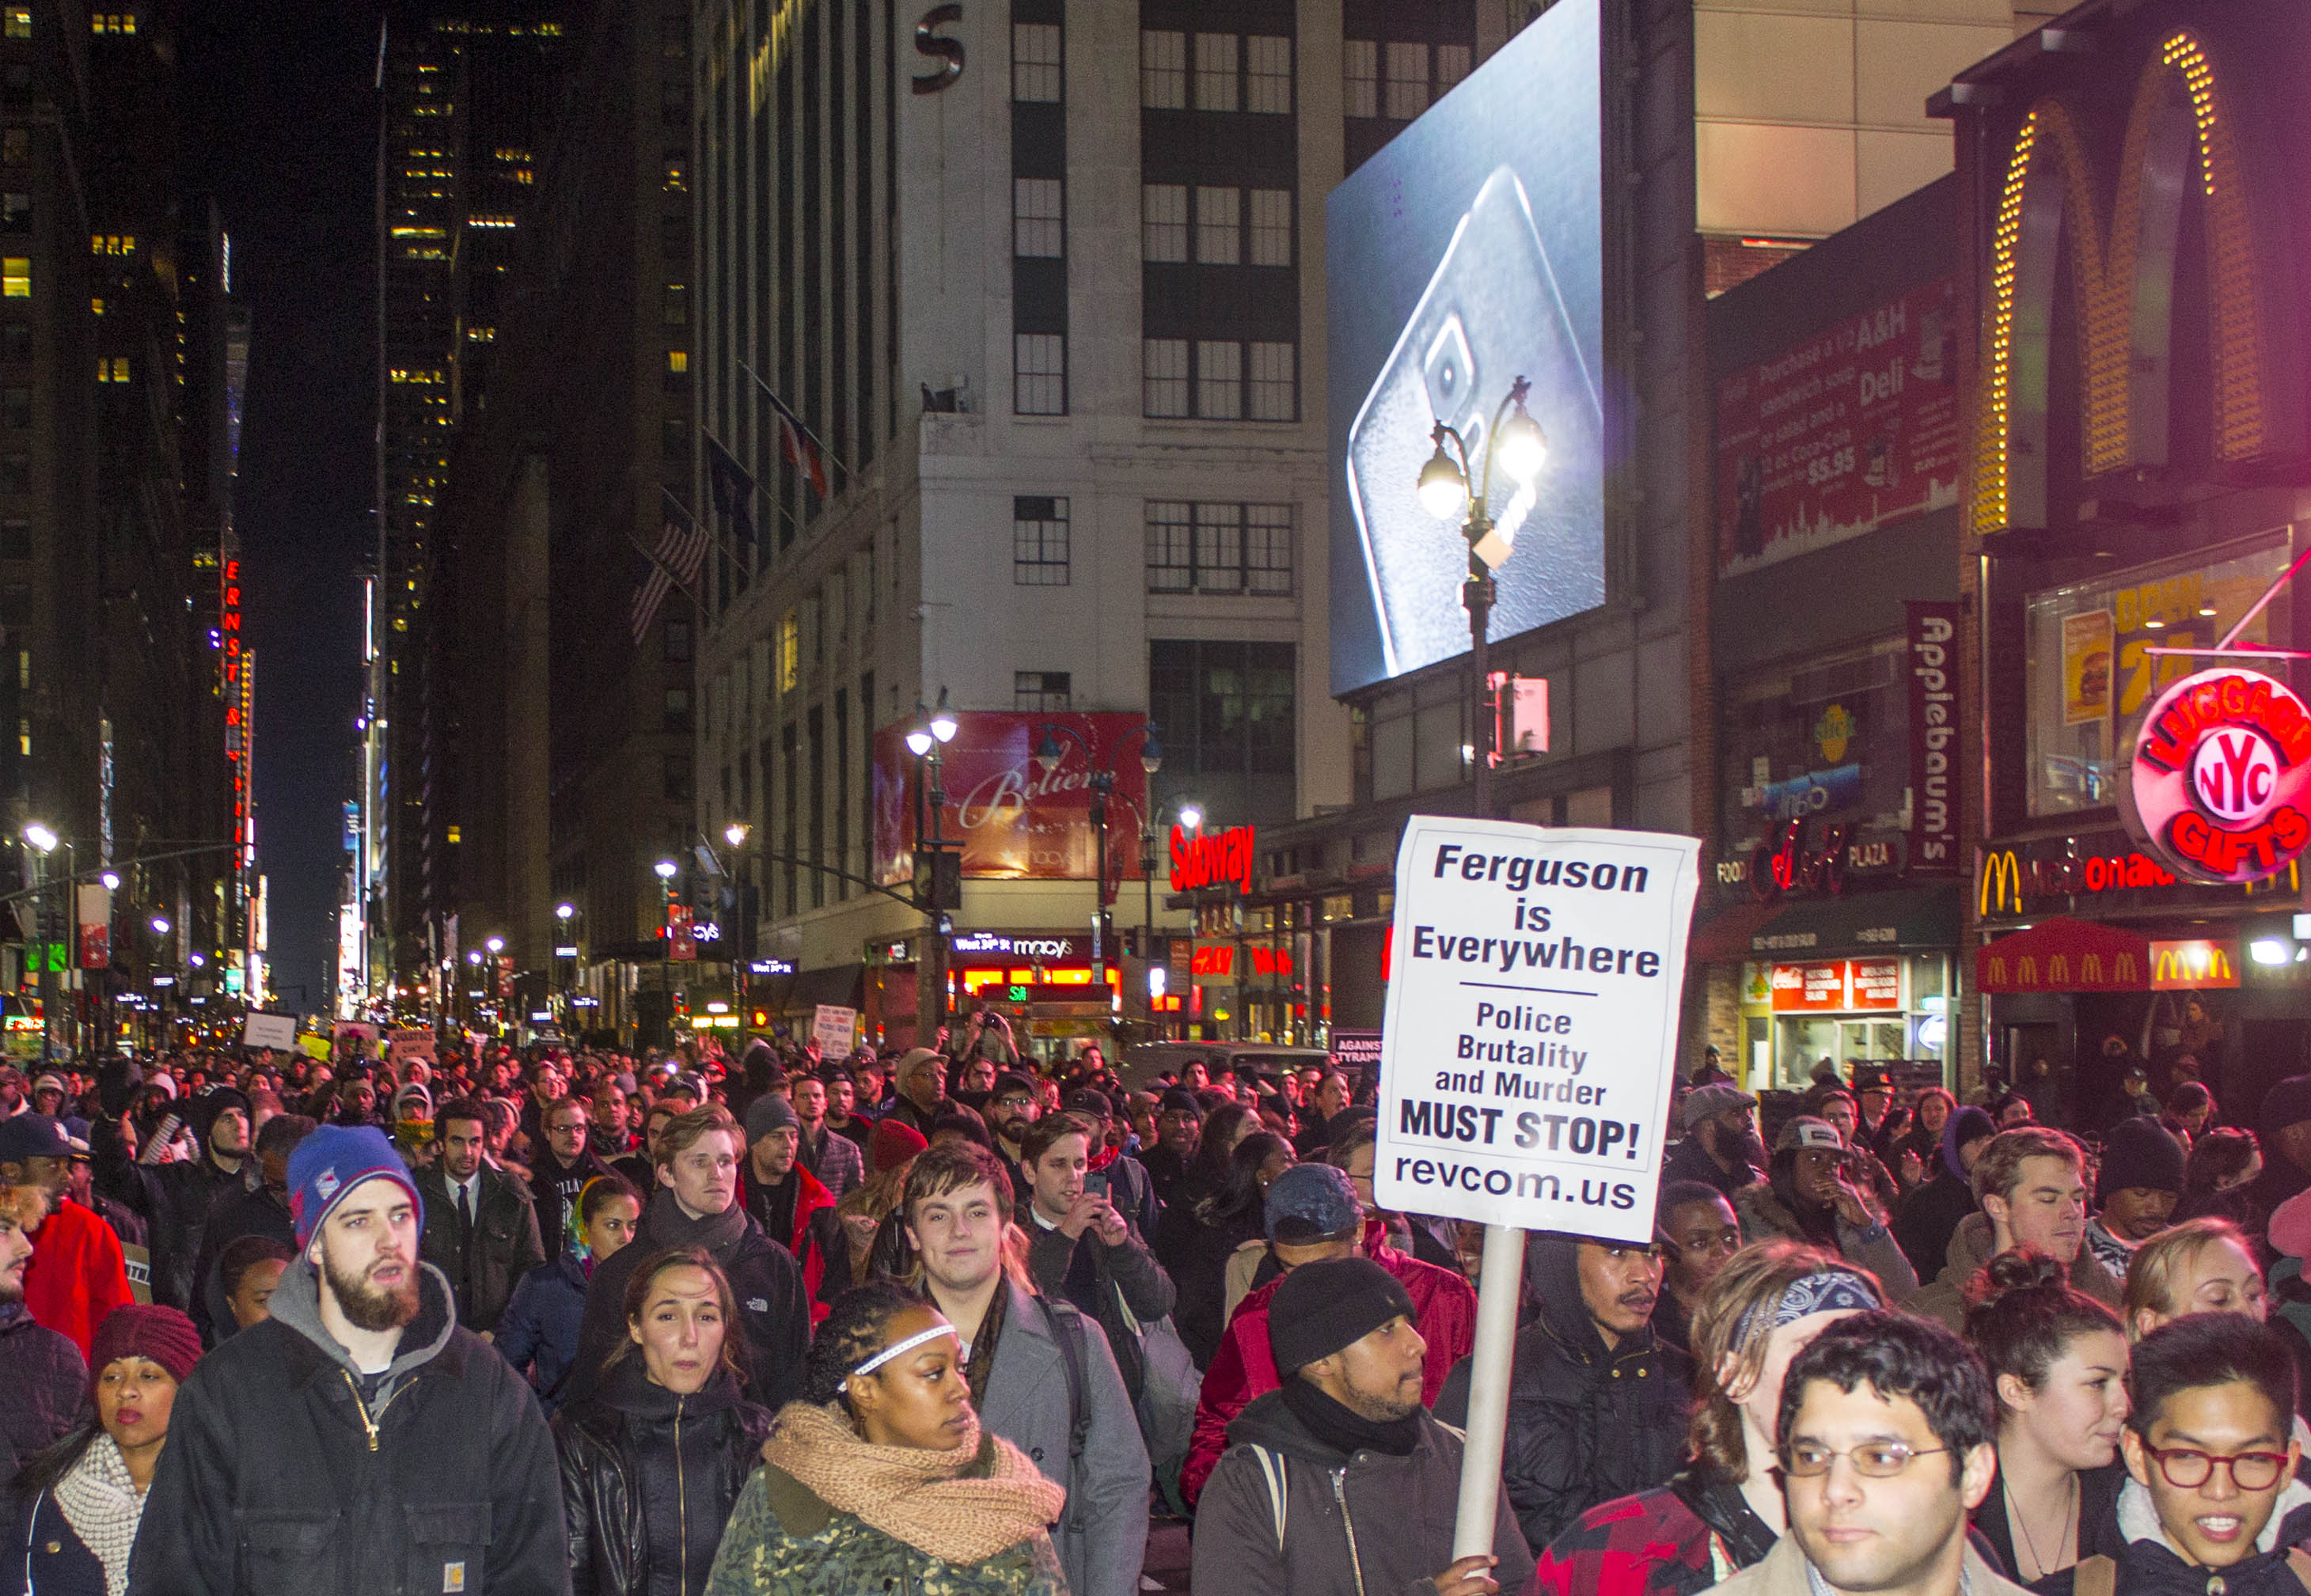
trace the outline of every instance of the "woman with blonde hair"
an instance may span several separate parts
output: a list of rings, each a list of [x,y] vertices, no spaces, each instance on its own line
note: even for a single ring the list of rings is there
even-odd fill
[[[888,1281],[875,1281],[839,1297],[809,1348],[803,1396],[781,1410],[759,1469],[746,1485],[715,1559],[708,1596],[807,1596],[835,1591],[937,1591],[944,1596],[1065,1596],[1068,1587],[1046,1527],[1060,1517],[1067,1495],[1012,1444],[981,1430],[971,1400],[955,1328],[936,1310]]]
[[[1540,1554],[1530,1592],[1557,1596],[1694,1596],[1764,1558],[1787,1528],[1775,1448],[1782,1382],[1792,1360],[1821,1330],[1843,1317],[1887,1305],[1877,1278],[1823,1249],[1775,1238],[1745,1247],[1732,1256],[1697,1298],[1691,1323],[1695,1391],[1688,1439],[1694,1460],[1665,1487],[1603,1504],[1584,1513]]]
[[[2137,1341],[2177,1317],[2194,1313],[2234,1313],[2263,1321],[2268,1313],[2267,1286],[2253,1244],[2240,1227],[2221,1217],[2204,1216],[2177,1224],[2143,1242],[2136,1250],[2126,1272],[2122,1316],[2130,1340]]]

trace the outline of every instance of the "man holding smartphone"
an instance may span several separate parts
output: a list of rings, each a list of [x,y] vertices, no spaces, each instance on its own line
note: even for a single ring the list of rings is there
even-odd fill
[[[1038,1290],[1049,1297],[1063,1297],[1099,1322],[1110,1343],[1128,1389],[1136,1401],[1143,1387],[1145,1368],[1134,1324],[1149,1324],[1172,1313],[1176,1295],[1173,1284],[1124,1214],[1110,1200],[1104,1173],[1089,1170],[1095,1128],[1088,1121],[1064,1112],[1033,1122],[1022,1139],[1023,1164],[1030,1184],[1031,1245],[1028,1262]]]

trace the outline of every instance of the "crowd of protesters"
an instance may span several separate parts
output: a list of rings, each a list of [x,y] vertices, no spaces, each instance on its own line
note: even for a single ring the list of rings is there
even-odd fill
[[[437,1059],[186,1053],[0,1077],[0,1594],[798,1596],[1139,1592],[1151,1522],[1188,1521],[1198,1596],[1904,1594],[1907,1596],[2295,1596],[2311,1587],[2311,1076],[2273,1086],[2253,1131],[2228,1123],[2202,1083],[2142,1095],[2091,1140],[2036,1122],[2025,1099],[1963,1105],[1938,1087],[1905,1097],[1882,1073],[1829,1074],[1764,1138],[1757,1101],[1712,1068],[1680,1087],[1650,1243],[1537,1234],[1527,1243],[1492,1549],[1452,1555],[1481,1257],[1475,1228],[1378,1206],[1372,1084],[1342,1068],[1240,1075],[1217,1057],[1126,1084],[1096,1047],[1040,1060],[984,1009],[932,1048],[831,1059],[765,1037],[742,1053],[445,1048]]]

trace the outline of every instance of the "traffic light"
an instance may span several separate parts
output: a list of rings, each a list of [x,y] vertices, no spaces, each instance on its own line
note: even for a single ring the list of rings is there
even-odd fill
[[[754,1007],[750,1014],[750,1023],[753,1029],[759,1031],[763,1031],[769,1028],[771,1021],[770,1012],[764,1007]]]

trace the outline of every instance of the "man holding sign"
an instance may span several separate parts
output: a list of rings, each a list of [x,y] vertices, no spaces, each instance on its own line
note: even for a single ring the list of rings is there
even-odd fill
[[[1468,1438],[1452,1550],[1465,1556],[1491,1547],[1527,1229],[1647,1249],[1652,1244],[1691,913],[1697,892],[1699,842],[1692,837],[1602,829],[1550,828],[1489,820],[1416,815],[1408,819],[1397,858],[1392,972],[1386,1000],[1374,1188],[1381,1208],[1447,1216],[1487,1225],[1477,1343],[1470,1367]]]

